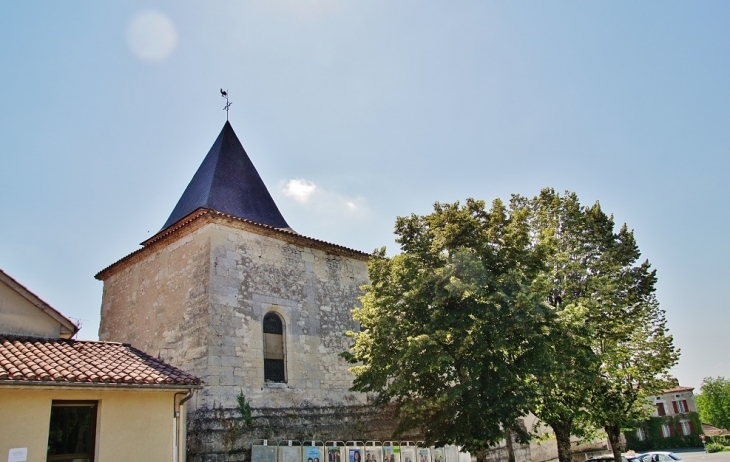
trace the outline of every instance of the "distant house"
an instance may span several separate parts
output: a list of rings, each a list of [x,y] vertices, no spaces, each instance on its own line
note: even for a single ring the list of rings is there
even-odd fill
[[[693,392],[694,388],[690,387],[677,386],[649,397],[650,405],[653,409],[651,418],[639,426],[635,432],[629,432],[625,433],[627,448],[639,450],[685,447],[702,447],[699,435],[703,432]]]
[[[0,285],[0,459],[18,462],[30,461],[34,462],[71,460],[84,461],[185,461],[186,417],[184,403],[202,385],[199,379],[125,344],[108,342],[81,341],[68,338],[77,331],[73,323],[1,271],[2,281]]]

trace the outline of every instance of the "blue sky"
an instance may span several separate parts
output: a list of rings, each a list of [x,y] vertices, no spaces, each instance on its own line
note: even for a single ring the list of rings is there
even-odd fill
[[[575,191],[586,205],[599,199],[604,209],[634,230],[643,254],[659,272],[658,296],[683,357],[674,372],[683,385],[699,387],[704,376],[730,375],[730,317],[726,293],[730,247],[727,240],[730,132],[730,2],[683,2],[471,2],[296,0],[241,2],[5,2],[0,9],[0,267],[59,310],[84,324],[79,338],[97,338],[102,285],[92,275],[132,251],[160,229],[226,120],[219,88],[230,90],[232,124],[291,227],[303,234],[366,251],[385,245],[395,253],[392,230],[396,216],[430,211],[433,203],[535,194],[543,187]]]

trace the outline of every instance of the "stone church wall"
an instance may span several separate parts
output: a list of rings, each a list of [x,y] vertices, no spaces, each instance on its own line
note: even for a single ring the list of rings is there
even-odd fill
[[[236,407],[236,396],[243,393],[253,408],[272,408],[359,405],[366,403],[364,395],[348,391],[353,378],[339,354],[349,346],[344,332],[356,328],[350,310],[358,304],[359,287],[368,282],[365,258],[356,258],[305,246],[214,221],[206,224],[174,241],[121,264],[119,268],[105,276],[100,340],[126,342],[202,378],[206,386],[191,403],[193,408]],[[283,318],[287,383],[264,382],[262,318],[271,310]]]
[[[210,240],[205,238],[206,231],[200,229],[166,246],[147,253],[131,262],[126,264],[105,278],[102,298],[101,317],[99,340],[128,343],[137,348],[202,378],[207,370],[208,360],[209,314]]]
[[[348,366],[339,354],[349,348],[345,332],[356,328],[351,316],[351,309],[358,304],[359,288],[367,282],[367,262],[289,243],[274,238],[215,224],[210,228],[211,262],[211,338],[206,392],[225,406],[233,406],[240,391],[251,400],[252,406],[265,408],[364,404],[364,395],[348,392],[353,377],[347,370]],[[267,312],[276,312],[283,320],[287,378],[286,383],[268,383],[264,381],[262,319]]]

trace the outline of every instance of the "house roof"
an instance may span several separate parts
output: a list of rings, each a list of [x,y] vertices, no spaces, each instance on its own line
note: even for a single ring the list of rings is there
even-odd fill
[[[702,430],[705,435],[710,436],[717,436],[730,434],[728,430],[716,427],[710,424],[702,423]]]
[[[663,391],[664,394],[671,393],[676,393],[688,391],[693,391],[695,387],[690,387],[678,386]]]
[[[199,208],[206,208],[276,228],[289,228],[264,183],[235,133],[230,123],[227,120],[220,133],[161,230],[162,232]]]
[[[0,281],[41,310],[60,324],[61,328],[61,337],[70,338],[78,332],[79,328],[76,324],[40,298],[30,290],[0,269]]]
[[[199,387],[202,383],[200,379],[130,346],[122,343],[60,339],[47,339],[4,335],[0,335],[0,385],[57,385],[76,386],[80,385],[95,386],[139,386],[147,388]]]

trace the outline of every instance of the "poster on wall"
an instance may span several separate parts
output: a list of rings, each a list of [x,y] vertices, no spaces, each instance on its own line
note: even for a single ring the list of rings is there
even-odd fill
[[[330,462],[343,462],[341,459],[341,454],[340,447],[336,446],[329,446],[331,447],[327,447],[327,461]]]
[[[304,458],[305,462],[321,462],[320,460],[321,456],[321,452],[320,447],[314,446],[305,446],[304,449]]]
[[[427,448],[419,448],[418,451],[418,462],[433,462],[431,461],[431,457],[430,450]]]
[[[383,462],[401,462],[400,446],[392,445],[384,445],[383,448],[384,459]]]
[[[443,448],[434,448],[432,451],[432,462],[445,462],[444,459],[444,455]]]
[[[378,447],[372,446],[374,447],[367,447],[364,449],[365,453],[365,462],[381,462],[382,458],[382,447]]]
[[[352,448],[348,450],[348,462],[362,462],[362,449],[360,448]]]

